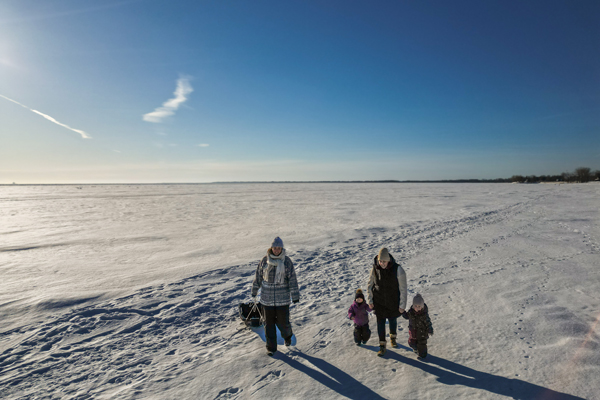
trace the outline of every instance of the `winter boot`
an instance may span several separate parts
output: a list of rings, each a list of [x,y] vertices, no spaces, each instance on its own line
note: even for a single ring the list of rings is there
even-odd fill
[[[396,334],[390,334],[390,337],[391,347],[396,348],[398,347],[396,340],[397,336]]]
[[[384,341],[380,341],[380,348],[377,354],[377,356],[381,357],[385,354],[386,350],[386,342]]]
[[[288,336],[290,337],[284,339],[284,342],[285,346],[290,346],[292,342],[292,336]]]

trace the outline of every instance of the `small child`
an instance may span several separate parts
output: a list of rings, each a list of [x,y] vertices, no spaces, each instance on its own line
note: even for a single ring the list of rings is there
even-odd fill
[[[427,355],[427,340],[429,335],[433,335],[433,329],[431,321],[428,314],[428,308],[424,301],[423,297],[417,293],[414,298],[412,307],[406,312],[402,313],[402,317],[409,320],[409,339],[408,344],[420,358],[425,358]]]
[[[350,307],[348,311],[348,318],[354,321],[354,340],[357,346],[362,344],[366,344],[370,337],[371,332],[369,328],[369,319],[368,312],[373,311],[366,302],[363,293],[361,289],[357,289],[354,302]]]

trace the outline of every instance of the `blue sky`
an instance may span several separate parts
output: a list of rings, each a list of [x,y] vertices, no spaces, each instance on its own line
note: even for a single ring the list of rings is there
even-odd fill
[[[260,1],[112,1],[3,0],[0,5],[0,183],[193,182],[275,180],[350,180],[496,178],[520,174],[554,174],[584,166],[600,169],[600,2],[596,1]]]

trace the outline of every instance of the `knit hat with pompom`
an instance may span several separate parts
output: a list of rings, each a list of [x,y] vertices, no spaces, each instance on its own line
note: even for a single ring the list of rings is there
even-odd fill
[[[361,289],[357,289],[355,297],[355,300],[359,298],[363,299],[363,301],[365,300],[364,295]]]
[[[425,304],[424,301],[423,296],[422,298],[421,294],[418,293],[414,296],[413,301],[413,305],[417,305],[422,306]]]

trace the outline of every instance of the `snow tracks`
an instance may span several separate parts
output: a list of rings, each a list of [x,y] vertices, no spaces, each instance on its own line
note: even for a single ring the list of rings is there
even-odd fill
[[[129,296],[81,307],[75,305],[66,313],[54,316],[36,325],[28,325],[0,334],[0,390],[3,398],[134,398],[168,390],[206,372],[202,365],[233,361],[226,352],[243,346],[258,357],[263,355],[264,347],[254,335],[243,329],[237,317],[237,307],[240,302],[249,300],[251,284],[258,259],[248,264],[234,266],[191,277],[178,282],[145,288]],[[454,239],[468,232],[512,218],[526,208],[527,204],[519,203],[505,208],[445,221],[419,222],[398,227],[394,232],[378,229],[365,230],[359,238],[342,243],[332,243],[315,250],[299,250],[290,255],[295,263],[300,286],[301,302],[292,307],[292,318],[301,353],[285,355],[302,370],[307,358],[313,358],[312,363],[319,363],[314,356],[328,347],[334,337],[349,334],[349,323],[344,316],[357,288],[364,288],[373,258],[381,246],[387,246],[400,264],[442,242]],[[244,387],[225,386],[212,388],[206,392],[207,398],[225,399],[258,395],[272,382],[285,378],[285,372],[274,367],[278,360],[266,360],[255,368],[256,376]],[[409,289],[419,281],[412,274],[409,278]],[[376,395],[364,386],[364,395]],[[340,369],[331,373],[344,374]]]

